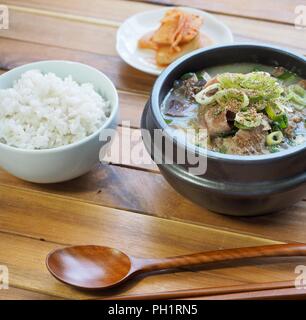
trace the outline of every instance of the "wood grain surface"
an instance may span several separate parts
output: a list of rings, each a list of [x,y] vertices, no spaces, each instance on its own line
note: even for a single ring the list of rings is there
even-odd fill
[[[75,244],[98,244],[118,248],[128,253],[144,257],[164,257],[201,251],[289,242],[306,242],[306,201],[302,201],[293,207],[278,213],[261,217],[247,218],[235,218],[218,215],[198,206],[183,198],[167,184],[155,165],[128,164],[124,159],[111,160],[111,164],[100,164],[85,176],[66,183],[50,185],[36,185],[19,180],[0,169],[0,264],[8,265],[10,273],[10,290],[0,290],[0,299],[55,299],[60,298],[83,299],[94,297],[112,297],[130,294],[146,294],[157,292],[291,280],[295,278],[295,266],[304,262],[302,258],[254,260],[249,263],[221,263],[198,269],[186,269],[182,272],[153,274],[149,277],[136,279],[121,289],[97,293],[88,293],[75,290],[58,282],[50,276],[45,267],[45,257],[49,251],[61,246]],[[48,59],[62,59],[82,62],[97,68],[109,76],[119,90],[121,114],[120,119],[131,123],[133,136],[140,138],[140,119],[144,105],[148,98],[155,78],[129,67],[120,59],[115,50],[116,32],[121,23],[132,14],[169,5],[187,5],[206,10],[212,13],[231,28],[237,41],[265,42],[306,54],[305,30],[294,29],[294,9],[300,0],[266,0],[263,7],[262,1],[246,1],[166,0],[147,1],[99,0],[53,0],[5,0],[1,2],[10,6],[10,30],[0,30],[0,74],[15,67],[29,62]],[[238,295],[227,295],[218,297],[223,299],[244,298]],[[124,124],[118,128],[118,133],[125,130]],[[260,297],[253,292],[249,298]],[[261,297],[268,296],[272,293],[266,292]],[[123,150],[128,151],[125,144]]]
[[[111,4],[107,1],[97,2],[87,6],[79,5],[80,1],[66,3],[66,11],[75,16],[75,19],[58,18],[53,15],[48,15],[47,12],[58,12],[60,9],[60,4],[50,11],[49,5],[42,5],[48,1],[44,0],[37,8],[35,2],[30,5],[26,5],[27,1],[6,1],[4,3],[10,5],[18,6],[18,10],[11,8],[11,28],[1,33],[6,37],[12,39],[27,40],[35,43],[51,45],[72,49],[107,55],[115,55],[116,27],[106,24],[103,26],[88,22],[89,23],[81,22],[81,17],[85,18],[93,16],[108,21],[113,21],[113,11],[103,9]],[[247,19],[235,16],[223,15],[216,14],[216,16],[230,27],[233,32],[236,41],[256,41],[273,43],[305,54],[306,47],[303,30],[294,30],[293,25],[280,24],[259,20],[251,19]],[[125,19],[131,15],[140,12],[144,10],[144,4],[134,3],[131,5],[127,6],[125,1],[117,0],[111,3],[116,6],[117,26]],[[148,9],[161,8],[161,6],[155,5],[146,5]],[[22,9],[24,6],[32,8],[33,13]],[[79,30],[76,38],[74,30]],[[38,7],[42,11],[34,12]],[[39,30],[36,25],[40,26]],[[60,19],[61,23],[57,23]],[[65,32],[61,32],[64,28]]]
[[[226,14],[227,15],[233,15],[239,17],[243,16],[243,17],[284,23],[293,24],[295,17],[295,7],[302,4],[302,1],[298,0],[261,0],[255,1],[233,0],[192,0],[143,0],[143,2],[147,2],[168,5],[183,5],[190,6],[205,10],[209,12]]]

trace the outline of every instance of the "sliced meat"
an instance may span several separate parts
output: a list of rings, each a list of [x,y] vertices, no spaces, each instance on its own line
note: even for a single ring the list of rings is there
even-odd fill
[[[285,135],[290,139],[293,139],[295,136],[295,131],[297,127],[297,123],[293,121],[289,121],[287,128],[285,129],[284,130]]]
[[[270,120],[267,115],[263,114],[262,115],[262,129],[263,131],[267,131],[271,130]]]
[[[221,110],[216,107],[212,107],[205,110],[204,115],[202,118],[202,122],[204,119],[205,125],[203,126],[207,127],[208,132],[210,136],[214,136],[231,131],[231,128],[228,122],[226,114],[226,110]]]
[[[257,154],[261,154],[265,153],[265,140],[266,134],[263,129],[263,125],[258,127],[251,130],[244,130],[240,129],[235,136],[223,139],[223,145],[225,148],[227,153],[231,154],[248,155]]]
[[[275,77],[279,77],[283,75],[286,71],[286,69],[282,67],[275,67],[272,72],[271,75]]]
[[[296,131],[300,124],[302,127],[304,126],[302,122],[305,117],[301,114],[303,113],[296,112],[296,114],[289,114],[288,119],[288,125],[286,129],[284,129],[284,132],[288,139],[289,138],[291,140],[295,138],[296,134]]]
[[[303,121],[303,120],[302,116],[297,115],[293,117],[292,116],[291,120],[296,123],[298,123],[302,121]]]
[[[180,96],[182,96],[188,99],[189,100],[193,100],[196,93],[198,93],[201,89],[203,87],[198,87],[197,84],[198,80],[196,76],[196,74],[188,79],[184,80],[182,80],[182,83],[180,87],[176,89],[175,88],[175,93]]]
[[[303,88],[306,90],[306,80],[302,79],[304,80],[300,80],[298,84]]]
[[[167,115],[179,117],[183,117],[186,115],[185,112],[190,106],[191,105],[185,104],[181,101],[177,100],[170,100],[170,101],[168,104],[168,109],[166,113]]]
[[[234,123],[236,115],[236,113],[229,110],[227,110],[226,113],[226,115],[228,122]]]

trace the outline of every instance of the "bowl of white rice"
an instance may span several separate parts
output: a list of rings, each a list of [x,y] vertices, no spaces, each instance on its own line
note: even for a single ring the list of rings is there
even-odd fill
[[[42,61],[21,66],[7,72],[0,76],[0,166],[13,175],[27,181],[39,183],[53,183],[67,181],[85,174],[98,162],[101,148],[109,144],[117,126],[118,106],[118,94],[111,80],[101,72],[89,66],[80,63],[65,61]]]

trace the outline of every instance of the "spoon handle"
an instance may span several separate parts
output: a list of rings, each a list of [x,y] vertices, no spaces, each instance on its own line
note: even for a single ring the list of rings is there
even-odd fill
[[[147,272],[148,271],[153,271],[169,269],[180,267],[195,266],[207,263],[231,261],[251,258],[264,257],[275,257],[298,256],[306,256],[306,244],[278,244],[276,245],[260,246],[229,249],[206,252],[160,259],[144,259],[142,262],[141,271]]]

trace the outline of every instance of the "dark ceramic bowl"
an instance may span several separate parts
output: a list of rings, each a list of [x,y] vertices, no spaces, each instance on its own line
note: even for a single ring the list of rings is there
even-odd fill
[[[306,193],[306,143],[280,152],[267,155],[250,156],[228,155],[210,151],[204,153],[198,150],[198,157],[207,157],[207,172],[202,175],[195,175],[189,172],[191,164],[166,164],[161,161],[158,165],[161,172],[170,184],[179,192],[191,200],[213,211],[224,214],[240,216],[248,216],[259,215],[281,210],[292,205],[303,198]],[[163,120],[160,109],[161,102],[172,87],[174,81],[187,72],[200,70],[213,66],[241,62],[257,63],[274,66],[280,65],[296,73],[306,79],[306,61],[304,57],[273,47],[262,45],[239,44],[198,50],[178,60],[169,66],[159,77],[154,85],[151,97],[147,104],[142,117],[142,128],[148,130],[150,134],[150,139],[144,139],[148,136],[143,134],[144,142],[149,152],[153,151],[154,141],[153,133],[154,129],[163,129],[167,126]],[[179,150],[188,153],[188,147],[184,144],[177,140],[174,147],[175,151]],[[160,158],[164,154],[163,150],[158,150]],[[156,158],[156,149],[154,154]]]

